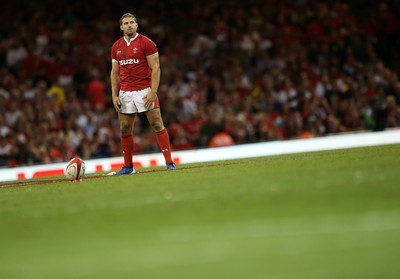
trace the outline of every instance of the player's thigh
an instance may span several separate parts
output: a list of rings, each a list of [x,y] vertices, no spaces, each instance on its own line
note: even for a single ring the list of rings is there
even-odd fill
[[[164,128],[162,119],[161,112],[159,108],[156,108],[145,112],[147,118],[150,125],[155,132],[160,131]]]
[[[137,107],[136,104],[135,98],[137,94],[135,94],[135,91],[126,91],[120,90],[119,93],[119,97],[121,105],[120,110],[121,113],[126,114],[130,114],[137,113],[139,112]]]

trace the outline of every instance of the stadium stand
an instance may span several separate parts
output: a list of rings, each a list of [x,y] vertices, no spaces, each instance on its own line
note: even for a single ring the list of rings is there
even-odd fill
[[[110,69],[110,46],[122,34],[118,27],[119,16],[126,12],[133,12],[139,20],[139,32],[146,34],[157,43],[160,53],[162,77],[159,94],[164,120],[170,132],[172,147],[176,150],[207,147],[214,135],[222,131],[230,136],[236,144],[255,142],[317,137],[346,132],[377,131],[400,126],[400,1],[295,1],[259,0],[241,1],[231,0],[221,1],[147,0],[137,5],[121,0],[112,1],[100,0],[93,6],[90,1],[45,0],[39,5],[29,1],[13,0],[0,10],[0,167],[8,167],[67,161],[76,154],[85,159],[120,156],[118,121],[111,100],[109,75]],[[157,142],[141,116],[135,126],[135,153],[158,152]]]

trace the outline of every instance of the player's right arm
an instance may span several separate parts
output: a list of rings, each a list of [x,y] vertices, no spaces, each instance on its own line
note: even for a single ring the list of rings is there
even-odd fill
[[[120,78],[120,67],[119,62],[113,59],[112,62],[112,66],[110,78],[111,78],[111,82],[112,98],[113,103],[116,111],[119,112],[120,110],[120,106],[121,104],[119,98]]]

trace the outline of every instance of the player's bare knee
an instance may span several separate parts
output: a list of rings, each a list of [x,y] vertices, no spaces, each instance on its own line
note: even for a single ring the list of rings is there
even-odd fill
[[[158,121],[156,121],[152,123],[151,126],[153,130],[153,131],[157,132],[161,131],[164,127],[162,122]]]
[[[130,133],[129,128],[130,126],[128,121],[122,120],[120,123],[120,128],[121,134],[125,135]]]

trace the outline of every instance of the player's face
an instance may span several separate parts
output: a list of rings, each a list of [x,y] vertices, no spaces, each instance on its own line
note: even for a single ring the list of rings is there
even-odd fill
[[[122,31],[123,29],[124,34],[128,36],[132,36],[132,35],[136,34],[138,26],[138,25],[134,18],[132,17],[127,17],[122,20],[121,29]]]

